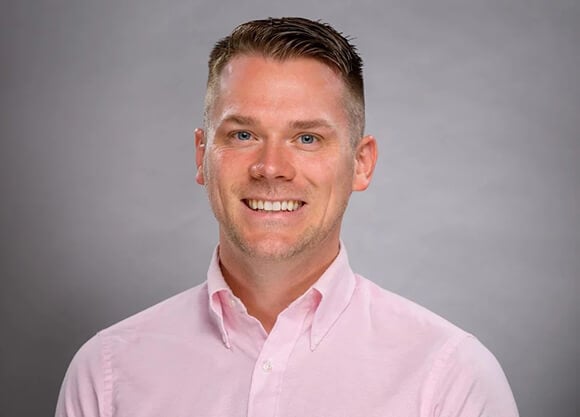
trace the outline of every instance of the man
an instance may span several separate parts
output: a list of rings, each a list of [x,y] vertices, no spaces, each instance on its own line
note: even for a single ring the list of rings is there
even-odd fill
[[[298,17],[248,22],[216,44],[210,56],[204,130],[195,130],[197,182],[204,185],[219,226],[219,245],[210,264],[206,282],[102,331],[80,349],[67,372],[57,407],[57,416],[293,416],[510,416],[518,414],[505,376],[494,358],[475,338],[415,304],[382,289],[351,271],[340,237],[341,223],[351,192],[368,188],[378,153],[374,136],[364,136],[364,111],[362,63],[353,46],[330,26]]]

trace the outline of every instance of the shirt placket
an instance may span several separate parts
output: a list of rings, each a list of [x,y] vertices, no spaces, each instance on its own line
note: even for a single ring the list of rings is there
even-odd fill
[[[256,361],[253,372],[248,404],[248,417],[272,417],[277,415],[277,410],[280,394],[283,387],[283,378],[293,350],[299,337],[303,332],[303,326],[308,310],[308,303],[302,303],[301,305],[283,312],[278,318],[275,326],[270,333],[264,344]]]

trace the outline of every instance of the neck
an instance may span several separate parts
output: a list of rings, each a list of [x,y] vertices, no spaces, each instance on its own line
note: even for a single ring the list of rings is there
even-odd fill
[[[296,255],[290,259],[276,260],[249,257],[248,255],[237,250],[233,250],[229,245],[220,245],[219,253],[220,265],[224,278],[233,292],[244,304],[249,314],[259,320],[266,332],[270,332],[274,325],[278,316],[286,307],[303,294],[316,282],[336,257],[339,250],[338,241],[334,246],[334,250],[330,250],[323,253],[316,251],[316,256]]]

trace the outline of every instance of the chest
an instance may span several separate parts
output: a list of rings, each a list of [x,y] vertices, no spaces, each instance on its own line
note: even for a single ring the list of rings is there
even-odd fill
[[[380,354],[362,341],[353,341],[338,348],[335,342],[347,343],[343,341],[326,340],[315,350],[310,349],[309,338],[305,337],[286,345],[264,345],[258,352],[250,352],[233,345],[230,350],[218,345],[210,349],[193,344],[172,349],[149,350],[146,354],[135,352],[136,348],[125,354],[140,355],[140,361],[132,362],[121,359],[121,364],[134,363],[129,367],[121,367],[115,370],[112,403],[115,416],[137,416],[142,417],[168,415],[175,417],[197,416],[260,417],[296,417],[300,416],[365,417],[403,415],[408,416],[419,415],[422,381],[425,371],[399,354],[388,353]]]

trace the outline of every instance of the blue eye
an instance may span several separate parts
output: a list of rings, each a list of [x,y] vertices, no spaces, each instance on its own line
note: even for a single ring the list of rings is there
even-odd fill
[[[316,137],[312,135],[308,134],[304,134],[299,136],[299,139],[302,144],[312,144],[316,142]]]
[[[239,140],[244,141],[250,140],[252,136],[249,132],[245,131],[240,131],[235,133],[235,137]]]

